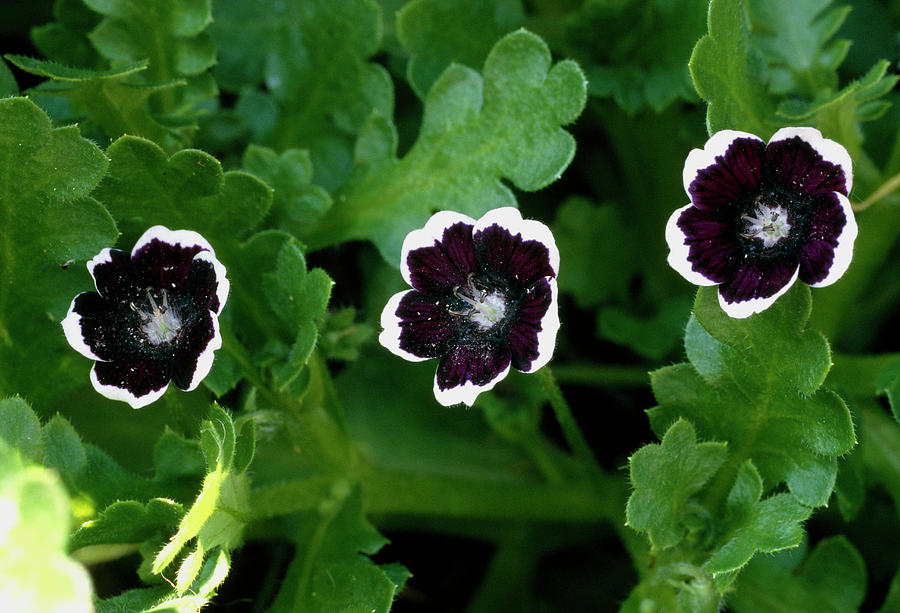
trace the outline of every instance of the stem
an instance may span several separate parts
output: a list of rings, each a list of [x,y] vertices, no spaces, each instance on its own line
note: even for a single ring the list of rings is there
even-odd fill
[[[886,181],[874,192],[870,196],[860,203],[853,205],[852,208],[854,212],[859,212],[868,208],[873,204],[881,200],[900,187],[900,172]]]
[[[544,367],[537,372],[543,386],[548,400],[551,404],[568,445],[577,459],[597,471],[601,470],[592,451],[575,420],[570,408],[563,395],[549,367]]]
[[[649,384],[648,368],[641,366],[627,366],[586,363],[575,363],[554,366],[554,374],[558,382],[573,384],[612,388],[617,387],[644,387]]]

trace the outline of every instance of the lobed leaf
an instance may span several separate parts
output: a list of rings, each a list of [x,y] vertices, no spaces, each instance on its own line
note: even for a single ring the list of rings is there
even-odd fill
[[[16,449],[24,460],[36,463],[42,462],[44,454],[44,447],[41,432],[41,426],[37,416],[25,400],[16,396],[0,400],[0,437],[11,449]]]
[[[402,159],[396,159],[396,134],[391,122],[375,114],[361,132],[356,151],[356,169],[315,231],[302,238],[314,249],[353,239],[370,239],[389,263],[398,265],[401,242],[409,231],[422,225],[435,210],[452,209],[477,217],[494,207],[515,205],[513,194],[500,180],[505,177],[521,190],[536,190],[556,180],[574,156],[574,138],[560,127],[575,120],[585,104],[586,83],[583,74],[575,63],[566,59],[552,66],[549,49],[538,36],[521,29],[499,40],[487,58],[481,75],[459,64],[448,68],[428,93],[420,134],[412,148]]]
[[[684,538],[688,529],[685,523],[691,511],[690,500],[716,472],[726,459],[726,447],[725,443],[711,442],[697,443],[694,429],[689,422],[679,418],[668,430],[659,444],[647,444],[629,458],[630,479],[634,490],[626,505],[626,523],[636,530],[646,532],[654,549],[663,549],[675,546]]]
[[[16,368],[0,368],[0,395],[28,389],[30,400],[39,413],[47,411],[74,389],[78,380],[87,381],[85,374],[73,367],[81,358],[68,349],[58,322],[64,317],[72,297],[89,286],[89,278],[73,263],[87,260],[114,241],[118,233],[112,217],[100,203],[89,195],[107,170],[107,159],[97,146],[81,137],[76,127],[52,128],[49,118],[32,101],[22,98],[0,99],[0,227],[4,228],[0,236],[0,364],[15,364]]]

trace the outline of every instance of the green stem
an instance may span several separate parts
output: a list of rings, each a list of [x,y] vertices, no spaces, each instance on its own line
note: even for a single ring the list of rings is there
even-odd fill
[[[543,386],[547,397],[553,409],[568,445],[576,458],[596,471],[601,471],[592,451],[575,420],[570,408],[561,391],[549,367],[546,366],[538,371],[538,375]]]
[[[863,201],[852,206],[854,212],[859,212],[865,210],[875,203],[881,200],[900,187],[900,172],[886,181]]]
[[[555,365],[553,370],[556,380],[561,383],[612,388],[621,387],[625,388],[644,387],[649,384],[649,368],[642,366],[628,366],[585,363]]]

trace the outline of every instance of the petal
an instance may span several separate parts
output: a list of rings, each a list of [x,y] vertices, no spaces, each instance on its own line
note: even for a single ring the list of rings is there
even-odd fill
[[[116,249],[104,248],[100,253],[87,263],[88,270],[94,280],[95,287],[101,296],[111,302],[120,303],[125,303],[136,300],[143,290],[142,284],[135,278],[130,256],[127,252]]]
[[[91,372],[91,381],[96,391],[107,398],[124,401],[134,408],[140,408],[157,400],[165,393],[170,377],[170,367],[167,361],[125,360],[118,360],[113,362],[96,362]]]
[[[852,259],[854,243],[858,233],[858,229],[850,202],[845,195],[835,192],[839,204],[818,215],[811,221],[809,237],[802,247],[800,258],[800,279],[813,287],[825,287],[837,281],[846,271]]]
[[[717,224],[691,203],[673,212],[666,225],[666,238],[669,248],[667,261],[670,266],[692,284],[703,286],[715,285],[727,279],[728,273],[732,266],[731,261],[735,254],[732,241],[728,237],[724,224]],[[683,227],[690,231],[690,238]],[[702,223],[705,219],[710,221],[706,224]]]
[[[66,316],[61,323],[66,339],[73,348],[84,356],[93,360],[107,360],[112,358],[107,345],[109,334],[108,325],[111,319],[109,303],[97,292],[85,292],[78,295],[73,299]]]
[[[442,211],[433,215],[423,228],[409,233],[405,239],[401,251],[401,270],[404,280],[413,287],[423,292],[439,296],[449,294],[454,287],[464,285],[468,274],[475,269],[475,256],[472,244],[472,228],[475,222],[471,217],[451,211]]]
[[[528,373],[533,372],[550,362],[555,346],[556,338],[560,325],[557,300],[557,279],[540,279],[528,292],[519,304],[514,321],[510,326],[507,337],[512,357],[512,366],[520,371]]]
[[[852,162],[849,154],[845,148],[837,142],[823,137],[819,130],[809,127],[789,127],[778,130],[770,140],[766,150],[767,166],[777,182],[788,190],[798,185],[804,195],[820,194],[824,192],[837,191],[848,196],[852,188]]]
[[[184,281],[181,291],[181,298],[189,301],[197,310],[208,309],[217,315],[222,311],[230,289],[230,284],[226,276],[225,268],[210,251],[201,251],[194,256],[187,276]]]
[[[511,207],[503,207],[488,212],[477,222],[473,230],[473,236],[476,252],[481,270],[494,278],[503,279],[515,288],[523,291],[532,285],[540,278],[556,276],[559,266],[559,253],[550,229],[542,223],[534,220],[523,220],[518,210]]]
[[[176,344],[172,366],[172,379],[176,386],[185,391],[190,391],[196,388],[209,372],[213,364],[214,352],[223,346],[219,328],[218,320],[214,313],[208,312],[206,316],[200,318],[182,329],[179,333]]]
[[[435,376],[434,387],[434,394],[439,403],[445,406],[461,403],[471,406],[479,394],[491,389],[509,373],[511,359],[510,351],[504,344],[476,342],[458,346],[441,359]]]
[[[158,225],[150,228],[139,238],[132,251],[131,258],[135,276],[141,286],[170,290],[181,287],[188,275],[195,255],[202,251],[209,251],[214,257],[214,253],[206,240],[196,232],[185,230],[173,231]]]
[[[718,294],[720,306],[730,317],[742,319],[764,310],[772,304],[794,284],[798,277],[799,268],[798,263],[790,258],[769,261],[749,261],[740,268],[732,279],[720,285]]]
[[[683,184],[694,205],[701,209],[712,210],[731,207],[736,203],[745,200],[757,192],[764,178],[765,144],[757,136],[744,132],[729,130],[723,130],[715,134],[708,140],[703,149],[694,149],[688,154],[683,171]]]
[[[388,302],[381,315],[381,323],[383,330],[379,337],[379,342],[392,353],[410,361],[421,361],[443,355],[451,350],[458,340],[459,332],[452,315],[449,314],[448,307],[435,301],[435,299],[416,290],[409,290],[395,294]]]

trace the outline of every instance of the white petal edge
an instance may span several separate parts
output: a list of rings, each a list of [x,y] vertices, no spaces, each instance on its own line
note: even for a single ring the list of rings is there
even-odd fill
[[[852,161],[849,153],[840,143],[824,137],[819,130],[811,127],[788,127],[777,130],[770,139],[769,143],[785,140],[796,136],[805,141],[826,160],[841,167],[844,172],[848,195],[851,191],[853,182]]]
[[[669,249],[667,260],[668,264],[685,279],[694,285],[707,286],[716,285],[717,282],[709,279],[692,269],[692,263],[688,260],[689,248],[685,243],[686,237],[683,231],[678,227],[677,222],[682,213],[694,205],[690,203],[685,206],[675,210],[669,218],[667,222],[665,234]]]
[[[404,296],[414,290],[406,290],[395,294],[389,299],[382,312],[380,321],[382,327],[382,331],[379,336],[379,343],[394,354],[409,361],[416,362],[424,361],[433,358],[420,357],[406,351],[400,347],[400,336],[401,332],[400,323],[400,318],[395,314],[398,308],[401,300]]]
[[[849,199],[842,194],[835,192],[844,211],[847,222],[843,230],[837,239],[838,244],[834,251],[834,259],[831,267],[825,278],[818,282],[809,285],[816,288],[828,286],[837,281],[847,270],[852,259],[854,244],[858,234],[858,228],[853,210]]]
[[[164,243],[172,245],[179,244],[183,247],[197,246],[204,250],[208,251],[215,257],[214,250],[205,238],[197,232],[189,230],[171,230],[164,226],[160,225],[156,225],[149,228],[141,235],[131,252],[132,256],[152,240],[157,239]]]
[[[71,347],[84,356],[95,361],[104,361],[99,356],[95,355],[89,346],[85,343],[83,333],[81,326],[81,314],[74,311],[75,302],[80,294],[71,303],[66,316],[61,322],[65,336]]]
[[[538,333],[537,337],[538,343],[538,356],[531,364],[529,369],[521,372],[529,373],[533,372],[546,365],[551,359],[554,352],[557,334],[561,324],[558,311],[558,290],[556,278],[549,279],[551,291],[551,303],[547,312],[541,322],[541,329]]]
[[[112,261],[111,253],[113,249],[109,248],[103,248],[96,256],[86,263],[86,266],[94,282],[95,288],[97,288],[96,279],[94,275],[94,270],[97,265],[109,263]]]
[[[695,148],[690,151],[686,159],[683,171],[683,185],[686,193],[690,196],[689,188],[700,170],[710,167],[716,163],[716,157],[723,155],[736,138],[751,138],[763,142],[761,138],[753,134],[735,130],[721,130],[710,137],[702,149]]]
[[[95,390],[102,395],[110,399],[127,402],[132,408],[136,409],[141,408],[159,399],[166,391],[168,387],[168,381],[161,389],[152,391],[145,395],[140,397],[136,396],[126,389],[100,383],[96,375],[95,368],[91,368],[90,379]]]
[[[506,368],[485,384],[480,386],[468,381],[465,382],[461,385],[443,390],[439,388],[436,372],[434,382],[433,389],[436,400],[443,406],[450,406],[461,403],[471,407],[480,393],[489,391],[498,383],[504,379],[508,374],[510,369],[510,364]]]
[[[500,207],[487,212],[476,222],[473,231],[473,235],[494,224],[498,225],[509,231],[511,235],[520,234],[523,240],[535,240],[546,246],[549,252],[549,262],[554,273],[559,274],[560,255],[551,230],[548,226],[538,220],[523,219],[520,211],[513,207]]]
[[[223,309],[230,290],[230,283],[226,276],[226,269],[211,251],[201,251],[196,254],[193,259],[205,261],[211,264],[215,272],[217,285],[216,293],[219,303],[219,309],[212,314],[218,315]]]
[[[787,292],[798,279],[799,269],[799,264],[791,278],[787,284],[772,296],[767,298],[757,298],[739,302],[731,303],[726,302],[723,297],[720,289],[718,295],[719,303],[722,309],[731,317],[737,319],[743,319],[760,312],[766,309],[770,306],[782,295]]]
[[[214,331],[214,335],[197,359],[197,364],[190,382],[188,386],[184,391],[191,391],[197,388],[199,384],[209,373],[213,364],[214,356],[214,352],[222,347],[222,340],[218,320],[216,314],[210,310]]]
[[[424,227],[410,232],[405,238],[402,245],[400,267],[403,279],[411,286],[411,276],[407,262],[407,257],[410,251],[424,247],[432,247],[436,241],[440,242],[446,229],[460,222],[474,226],[476,222],[473,218],[458,212],[446,210],[433,214],[426,223]]]

